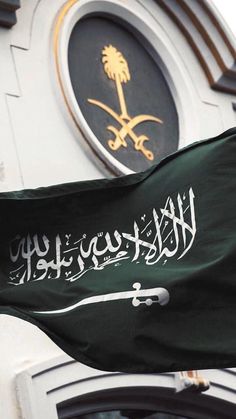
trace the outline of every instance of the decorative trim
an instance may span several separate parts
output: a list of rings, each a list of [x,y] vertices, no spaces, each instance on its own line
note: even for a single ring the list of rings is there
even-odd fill
[[[209,0],[197,0],[189,2],[188,0],[155,0],[177,26],[185,37],[197,58],[205,74],[212,89],[226,93],[232,94],[236,94],[236,45],[230,37],[218,11]]]
[[[10,28],[14,25],[15,25],[17,21],[16,14],[16,10],[20,8],[20,0],[1,0],[0,3],[0,26],[7,27],[5,28]]]

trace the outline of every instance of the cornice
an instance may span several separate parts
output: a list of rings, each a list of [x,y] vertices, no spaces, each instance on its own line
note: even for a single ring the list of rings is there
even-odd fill
[[[209,0],[196,0],[192,1],[186,0],[155,0],[162,9],[167,13],[170,18],[178,27],[186,39],[198,60],[205,74],[212,89],[232,94],[236,94],[236,44],[231,36],[220,15]]]
[[[0,26],[4,27],[9,28],[16,24],[17,20],[16,15],[16,10],[21,7],[20,6],[20,0],[0,0]]]

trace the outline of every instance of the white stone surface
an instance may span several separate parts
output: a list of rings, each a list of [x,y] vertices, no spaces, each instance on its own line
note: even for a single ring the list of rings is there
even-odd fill
[[[30,366],[39,364],[46,360],[52,359],[62,353],[62,352],[47,336],[36,327],[20,319],[5,315],[0,315],[0,334],[1,338],[0,353],[0,418],[5,419],[15,419],[20,417],[20,410],[15,387],[15,380],[16,374]]]

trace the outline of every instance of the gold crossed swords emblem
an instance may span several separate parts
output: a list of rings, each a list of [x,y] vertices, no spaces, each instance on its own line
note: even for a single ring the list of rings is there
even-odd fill
[[[115,138],[108,140],[108,145],[112,151],[116,151],[122,146],[127,147],[126,137],[129,136],[133,141],[135,150],[141,152],[149,161],[154,159],[153,153],[144,146],[144,142],[150,139],[145,135],[137,136],[134,131],[134,128],[143,122],[150,121],[158,123],[163,123],[163,121],[155,116],[143,114],[132,117],[128,115],[122,84],[125,83],[131,79],[128,64],[123,56],[116,48],[111,45],[104,47],[102,51],[102,62],[104,65],[104,70],[108,78],[115,81],[117,93],[119,100],[121,113],[119,114],[105,104],[95,99],[88,99],[88,103],[98,106],[114,118],[120,125],[119,129],[111,125],[107,126],[107,129],[115,135]]]

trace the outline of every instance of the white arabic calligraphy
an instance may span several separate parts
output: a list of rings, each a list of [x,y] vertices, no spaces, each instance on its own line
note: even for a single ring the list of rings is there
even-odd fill
[[[147,265],[154,265],[162,259],[163,267],[173,256],[178,260],[183,258],[193,245],[197,229],[194,202],[195,196],[191,187],[186,194],[186,191],[182,196],[178,192],[175,199],[169,196],[166,200],[164,207],[158,210],[154,208],[133,221],[132,231],[121,232],[117,228],[112,232],[103,232],[99,230],[97,234],[92,237],[87,233],[81,233],[81,237],[77,237],[71,232],[57,235],[53,237],[43,234],[38,234],[22,236],[18,235],[11,240],[10,247],[10,258],[11,264],[9,279],[9,284],[18,285],[31,281],[62,278],[67,281],[73,282],[85,275],[90,270],[101,270],[112,264],[116,267],[120,267],[120,262],[130,260],[131,263],[143,263]]]

